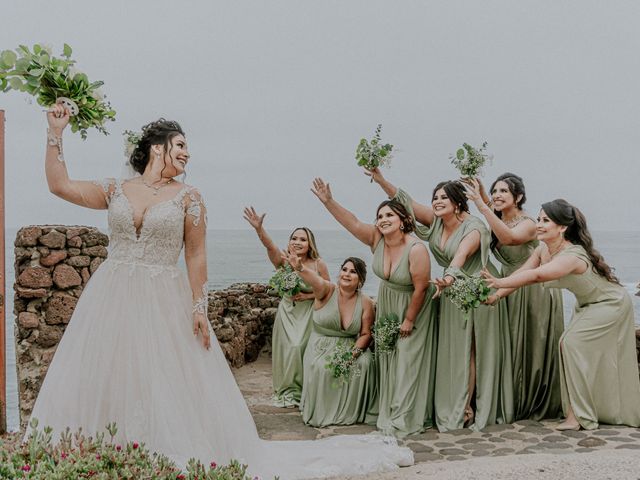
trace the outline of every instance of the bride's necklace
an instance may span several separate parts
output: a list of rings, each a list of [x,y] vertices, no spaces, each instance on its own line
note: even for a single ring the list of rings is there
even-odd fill
[[[168,185],[173,182],[173,179],[171,178],[167,181],[158,185],[157,186],[149,183],[143,178],[142,177],[142,181],[143,185],[150,189],[154,190],[153,195],[156,196],[158,195],[160,189]]]

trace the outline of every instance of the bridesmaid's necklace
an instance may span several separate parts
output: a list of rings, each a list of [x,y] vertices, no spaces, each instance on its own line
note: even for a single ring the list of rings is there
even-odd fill
[[[142,181],[143,185],[150,189],[154,190],[153,195],[156,196],[158,195],[160,189],[168,185],[173,182],[173,178],[171,178],[167,181],[156,186],[147,182],[144,178],[145,177],[142,177]]]
[[[569,244],[569,242],[566,242],[563,238],[560,243],[558,248],[553,251],[552,251],[550,247],[549,248],[549,253],[551,256],[552,257],[556,255],[558,253],[566,248]]]

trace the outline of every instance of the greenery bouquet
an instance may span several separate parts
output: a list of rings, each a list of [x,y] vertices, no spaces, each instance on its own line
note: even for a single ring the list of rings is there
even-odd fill
[[[374,136],[370,142],[363,138],[362,138],[359,143],[356,150],[356,156],[357,164],[369,170],[372,170],[380,166],[389,166],[392,158],[391,153],[394,145],[389,144],[383,144],[381,138],[381,132],[382,126],[380,123],[376,129]]]
[[[361,373],[360,369],[353,355],[353,349],[356,342],[350,341],[338,341],[332,354],[325,366],[331,373],[334,379],[337,380],[337,384],[346,383],[351,376],[359,376]]]
[[[462,147],[457,150],[455,155],[450,155],[451,162],[460,172],[463,177],[475,177],[482,174],[482,169],[486,163],[491,161],[493,157],[486,153],[487,142],[484,142],[480,148],[476,148],[467,143],[463,143]]]
[[[269,285],[270,289],[281,297],[288,296],[293,296],[301,292],[302,288],[302,280],[289,264],[284,264],[283,266],[279,267],[269,281]]]
[[[398,316],[394,313],[390,313],[380,318],[375,324],[373,329],[373,333],[376,355],[383,353],[389,353],[394,350],[400,331],[400,325],[401,323]]]
[[[490,289],[482,278],[478,276],[473,276],[459,275],[455,280],[451,286],[445,289],[445,295],[451,300],[454,305],[464,313],[465,318],[468,318],[471,311],[485,302],[488,298],[490,294]]]
[[[71,59],[72,49],[65,43],[61,58],[53,56],[50,47],[36,43],[31,51],[27,46],[21,45],[14,51],[5,50],[0,53],[0,91],[6,92],[12,90],[24,92],[34,97],[40,106],[49,107],[57,103],[63,103],[71,112],[70,124],[72,132],[80,132],[81,137],[86,140],[88,128],[95,128],[104,134],[108,134],[104,122],[115,120],[115,112],[101,91],[102,81],[90,82],[86,74],[75,69],[76,60]]]

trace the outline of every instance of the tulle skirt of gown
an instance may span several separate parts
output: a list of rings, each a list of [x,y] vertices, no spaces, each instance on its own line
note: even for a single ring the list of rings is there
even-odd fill
[[[81,427],[87,435],[103,430],[110,421],[118,425],[117,442],[142,441],[150,450],[164,453],[182,467],[193,456],[208,464],[211,460],[223,465],[233,458],[248,464],[250,473],[266,479],[278,474],[282,479],[305,478],[389,470],[412,463],[412,454],[408,449],[399,447],[392,439],[376,435],[356,436],[338,436],[316,441],[264,441],[259,439],[254,422],[213,332],[211,350],[205,350],[192,332],[191,291],[186,275],[176,267],[132,265],[108,260],[101,265],[85,288],[50,366],[32,413],[41,427],[52,426],[55,440],[67,426],[73,431]]]

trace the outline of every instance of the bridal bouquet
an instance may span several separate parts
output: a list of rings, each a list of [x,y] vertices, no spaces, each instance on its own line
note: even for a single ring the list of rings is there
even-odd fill
[[[455,280],[451,286],[445,289],[445,295],[451,300],[454,305],[464,313],[465,318],[467,318],[472,309],[476,308],[482,304],[487,300],[490,294],[490,289],[482,278],[478,276],[462,276],[456,276]]]
[[[88,128],[95,128],[104,134],[108,134],[105,127],[105,122],[115,120],[115,112],[101,91],[102,81],[90,82],[87,75],[75,69],[76,61],[71,59],[72,49],[65,43],[61,58],[51,55],[51,47],[35,43],[32,50],[21,44],[15,51],[5,50],[0,53],[0,91],[18,90],[33,96],[41,106],[49,107],[57,103],[63,103],[71,112],[70,124],[72,132],[80,132],[81,137],[86,140]]]
[[[388,167],[392,158],[391,153],[394,145],[389,144],[381,144],[381,132],[382,126],[380,123],[376,129],[374,136],[370,142],[363,138],[360,141],[356,150],[356,158],[358,166],[362,166],[368,170],[372,170],[383,165]]]
[[[269,281],[269,287],[281,297],[288,296],[293,296],[301,292],[302,288],[302,280],[289,264],[285,264],[277,269],[275,273]]]
[[[338,384],[347,382],[351,376],[359,376],[361,372],[360,368],[356,361],[357,359],[353,357],[353,349],[356,342],[350,341],[338,341],[332,354],[325,366],[331,373],[334,379],[336,379]]]
[[[486,153],[487,142],[484,142],[480,148],[476,148],[464,142],[462,148],[458,149],[455,155],[450,155],[451,162],[460,172],[463,177],[475,177],[481,174],[482,168],[488,161],[490,162],[493,158],[492,156]]]
[[[398,316],[394,313],[390,313],[379,319],[375,324],[373,328],[373,335],[376,355],[383,353],[389,353],[394,350],[400,331],[400,325],[401,323]]]

